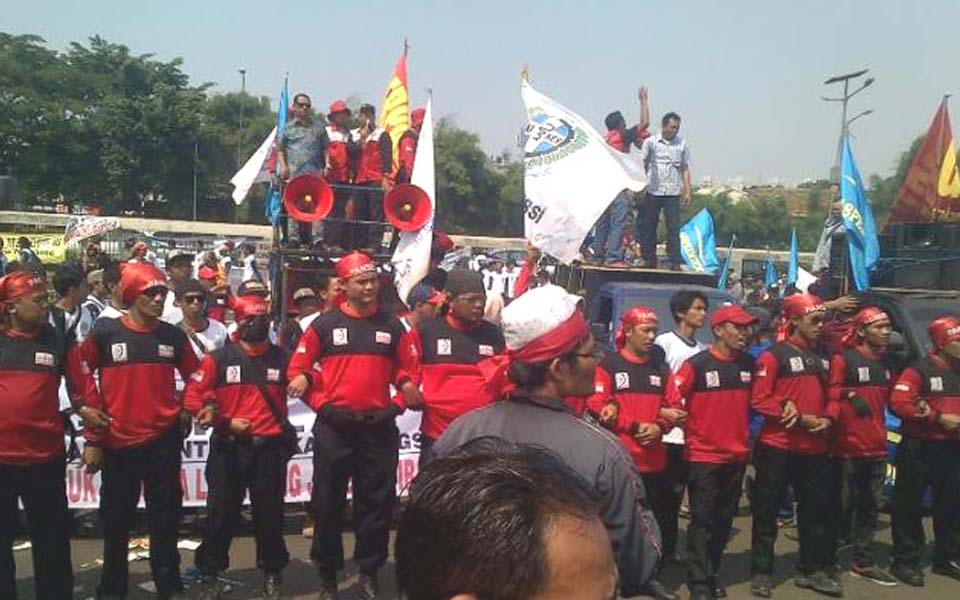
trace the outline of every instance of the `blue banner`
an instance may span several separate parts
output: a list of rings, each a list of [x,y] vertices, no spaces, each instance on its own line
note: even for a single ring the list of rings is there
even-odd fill
[[[680,230],[680,251],[682,259],[690,271],[702,273],[715,273],[719,267],[719,261],[717,256],[716,247],[714,225],[712,217],[708,209],[704,208],[690,219]]]
[[[849,137],[844,137],[842,150],[840,188],[842,221],[847,234],[850,264],[856,289],[862,291],[870,288],[869,274],[876,268],[879,257],[879,245],[874,218],[866,194],[860,174],[852,153]]]
[[[733,247],[736,240],[736,234],[733,234],[726,255],[718,282],[717,289],[720,290],[725,290],[727,286],[727,282],[729,273],[729,269],[732,258]]]
[[[796,284],[798,277],[799,259],[798,240],[796,230],[794,227],[791,235],[790,252],[789,258],[788,271],[785,283],[788,287],[791,284]]]
[[[276,225],[280,212],[281,204],[282,200],[281,195],[281,191],[272,181],[266,197],[265,206],[266,217],[272,225]],[[280,93],[277,117],[277,144],[286,124],[289,104],[288,87],[288,82],[285,77],[284,85]]]
[[[778,283],[778,274],[774,262],[772,258],[768,258],[765,260],[764,271],[765,286],[768,288],[776,286]]]

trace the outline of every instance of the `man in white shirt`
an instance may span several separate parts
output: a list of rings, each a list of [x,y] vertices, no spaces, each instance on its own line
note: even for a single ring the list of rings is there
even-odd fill
[[[516,266],[516,262],[512,259],[507,261],[506,268],[502,274],[504,282],[504,288],[502,292],[506,300],[509,301],[515,297],[515,285],[521,271]]]
[[[112,260],[103,270],[103,285],[106,290],[105,306],[96,319],[111,318],[113,319],[122,317],[126,312],[122,303],[122,295],[119,284],[120,282],[120,264]]]
[[[250,243],[243,244],[243,270],[242,281],[248,281],[253,280],[263,282],[263,277],[258,268],[256,262],[257,259],[255,246]]]
[[[196,279],[187,279],[179,284],[173,293],[168,294],[168,297],[173,296],[178,310],[180,310],[183,318],[175,325],[185,332],[195,354],[199,358],[221,348],[226,344],[227,336],[227,327],[219,321],[209,318],[206,314],[210,296],[205,286]],[[185,386],[179,372],[175,372],[175,384],[177,392],[182,392]]]
[[[655,344],[663,349],[668,363],[674,374],[678,372],[682,364],[691,357],[707,349],[707,345],[695,340],[696,332],[704,323],[708,306],[708,299],[704,293],[694,290],[681,290],[673,294],[670,300],[670,309],[676,324],[674,330],[657,335]],[[669,561],[676,557],[676,543],[678,532],[678,519],[687,477],[687,463],[684,457],[684,443],[683,428],[676,427],[662,439],[667,449],[667,466],[664,476],[670,482],[660,490],[664,495],[653,502],[662,502],[666,508],[667,518],[660,524],[663,544],[663,557]]]
[[[166,266],[170,288],[175,290],[192,277],[194,255],[179,251],[174,251],[166,258]],[[163,313],[160,320],[175,325],[182,321],[184,317],[180,307],[176,302],[175,293],[168,293],[165,301]]]

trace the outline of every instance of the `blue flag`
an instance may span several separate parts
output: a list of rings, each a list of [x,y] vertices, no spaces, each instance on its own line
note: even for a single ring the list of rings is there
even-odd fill
[[[799,259],[798,240],[796,230],[794,227],[791,237],[788,271],[785,284],[787,285],[796,284],[798,277]]]
[[[733,246],[736,240],[736,233],[731,238],[731,239],[724,262],[722,268],[717,287],[718,290],[726,290],[730,264],[732,259]]]
[[[715,273],[719,267],[719,261],[717,256],[713,218],[705,207],[690,219],[680,230],[680,251],[683,261],[691,271],[701,273]]]
[[[280,188],[272,183],[271,184],[266,197],[265,206],[266,217],[272,225],[276,225],[279,216],[282,201]],[[287,119],[287,113],[289,105],[288,86],[288,82],[285,77],[284,85],[280,93],[277,117],[277,139],[278,141],[285,127]]]
[[[879,257],[879,245],[874,218],[866,194],[860,174],[852,153],[849,137],[844,137],[841,160],[840,192],[842,221],[847,234],[849,253],[849,259],[856,289],[860,291],[870,289],[869,275],[876,267]]]
[[[778,274],[774,262],[772,258],[767,258],[765,261],[764,271],[765,287],[769,288],[778,285]]]

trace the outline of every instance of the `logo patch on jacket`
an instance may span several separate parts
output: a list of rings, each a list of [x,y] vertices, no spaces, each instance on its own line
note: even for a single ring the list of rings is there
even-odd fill
[[[709,388],[720,388],[720,382],[719,373],[716,371],[709,371],[705,373],[706,387]]]
[[[269,368],[267,371],[267,381],[279,381],[280,377],[280,370],[276,369]]]
[[[478,344],[478,351],[479,355],[484,356],[494,356],[494,350],[492,346],[484,344]]]
[[[128,359],[128,352],[126,343],[115,343],[111,345],[111,352],[112,358],[114,362],[126,362]]]
[[[802,357],[790,357],[789,362],[791,372],[796,373],[803,372],[804,368],[804,362]]]
[[[448,356],[452,354],[452,345],[450,339],[441,338],[437,340],[437,354],[439,355]]]
[[[869,367],[863,366],[862,367],[858,367],[857,371],[858,375],[858,382],[863,383],[870,382],[870,371]]]
[[[375,334],[375,339],[376,343],[383,344],[390,344],[392,340],[392,334],[389,332],[377,331]]]
[[[931,377],[929,382],[931,391],[938,392],[943,392],[943,382],[942,377],[938,376],[934,376],[936,377]]]
[[[35,352],[35,365],[49,366],[51,367],[55,365],[55,358],[53,354],[45,352]]]
[[[236,384],[241,382],[241,367],[238,365],[231,365],[227,366],[225,375],[227,383],[232,383]]]
[[[333,340],[333,344],[336,346],[344,346],[348,344],[348,328],[334,328],[332,332]]]
[[[650,385],[654,387],[659,387],[662,385],[662,381],[661,376],[657,375],[649,375],[649,381]]]
[[[626,372],[616,372],[615,375],[615,386],[617,390],[626,389],[630,387],[630,375]]]
[[[164,358],[174,358],[174,350],[173,346],[169,345],[160,344],[158,347],[158,353],[159,357]]]
[[[752,379],[752,374],[748,371],[740,371],[740,378],[741,382],[746,383],[750,383]]]

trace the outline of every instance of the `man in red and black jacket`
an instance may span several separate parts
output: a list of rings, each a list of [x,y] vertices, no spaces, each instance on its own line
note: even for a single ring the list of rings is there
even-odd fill
[[[351,190],[339,186],[351,184],[350,145],[350,132],[348,123],[352,113],[343,100],[337,100],[331,104],[327,118],[326,134],[328,139],[324,177],[328,183],[333,184],[334,204],[329,216],[331,220],[324,223],[324,241],[327,246],[335,248],[347,248],[349,230],[343,221],[347,217],[346,208],[352,194]]]
[[[818,343],[826,318],[826,309],[820,299],[810,294],[797,294],[784,299],[782,307],[784,323],[779,341],[758,358],[752,385],[752,407],[766,419],[754,449],[755,482],[753,504],[753,524],[751,554],[752,595],[764,598],[771,597],[778,509],[785,486],[789,483],[793,487],[798,503],[798,527],[800,550],[795,585],[833,596],[842,595],[842,586],[827,573],[832,566],[832,535],[828,518],[830,470],[827,433],[832,424],[825,385],[829,362],[818,353]]]
[[[921,586],[925,583],[919,564],[926,541],[922,521],[922,499],[928,485],[932,487],[935,543],[932,572],[960,580],[960,319],[947,316],[934,320],[927,329],[934,348],[929,355],[904,370],[894,386],[890,401],[893,412],[902,419],[902,438],[897,450],[896,479],[892,502],[893,564],[890,573],[908,585]]]
[[[335,267],[347,300],[314,320],[302,337],[288,365],[289,396],[303,398],[318,414],[313,430],[315,440],[312,502],[316,522],[311,554],[321,576],[321,598],[335,600],[337,587],[336,572],[345,566],[341,539],[342,516],[346,501],[347,482],[351,479],[357,544],[355,553],[360,569],[361,596],[371,600],[377,595],[377,571],[387,561],[389,516],[396,499],[396,471],[398,462],[399,434],[394,418],[405,408],[419,408],[422,403],[416,378],[419,367],[414,344],[399,319],[382,310],[378,303],[379,282],[375,264],[367,254],[355,252],[342,257]],[[390,384],[400,389],[402,400],[391,399]],[[314,363],[321,365],[319,377],[314,370]]]
[[[396,177],[396,183],[410,183],[410,179],[412,174],[418,143],[418,138],[425,116],[425,110],[423,107],[412,110],[410,114],[411,122],[410,128],[403,133],[398,143],[398,171]]]
[[[393,158],[391,138],[383,128],[377,127],[375,109],[371,104],[363,104],[359,111],[359,127],[350,131],[350,148],[354,161],[354,183],[366,189],[355,190],[354,196],[355,218],[362,221],[383,222],[383,204],[384,194],[390,189]],[[364,223],[354,227],[354,247],[378,251],[381,245],[382,231],[380,225],[373,223]]]
[[[853,544],[854,551],[851,574],[886,586],[896,585],[896,581],[876,565],[873,545],[878,509],[877,500],[880,496],[886,473],[887,446],[885,416],[892,385],[892,373],[886,355],[892,329],[890,317],[877,307],[865,307],[849,321],[849,331],[843,342],[847,349],[832,356],[829,373],[829,395],[834,423],[831,441],[834,498],[831,513],[837,515],[836,538],[849,539]]]
[[[65,453],[63,420],[58,410],[59,400],[58,392],[61,376],[65,374],[71,398],[79,393],[87,379],[81,372],[75,346],[47,321],[51,301],[45,280],[28,271],[17,271],[0,278],[0,435],[0,598],[17,599],[16,575],[12,547],[19,528],[18,500],[22,501],[27,518],[32,551],[36,598],[66,600],[73,597],[73,579],[70,551],[71,520],[68,509],[65,485]]]
[[[669,496],[663,475],[667,464],[667,452],[661,437],[686,416],[671,370],[663,354],[654,344],[657,332],[657,317],[653,310],[643,305],[631,309],[624,315],[616,336],[617,353],[605,356],[596,370],[595,379],[595,392],[587,401],[587,409],[598,415],[600,424],[614,432],[631,455],[638,469],[654,515],[658,522],[669,514]],[[645,591],[659,600],[669,600],[677,597],[655,577],[648,584],[649,589]]]
[[[424,406],[421,427],[420,465],[424,465],[433,458],[432,445],[456,418],[472,410],[486,405],[495,400],[494,391],[489,387],[478,364],[504,351],[503,335],[496,326],[483,320],[486,297],[482,277],[478,272],[455,268],[448,273],[445,291],[449,311],[439,318],[423,319],[418,326],[419,354],[421,358]]]
[[[96,472],[102,467],[101,504],[104,544],[104,562],[98,594],[101,598],[126,597],[128,584],[128,540],[142,486],[147,508],[151,571],[160,599],[179,597],[183,590],[179,569],[180,557],[176,546],[182,508],[182,492],[180,479],[182,438],[181,425],[182,406],[175,392],[175,369],[186,382],[197,368],[198,360],[185,333],[175,326],[160,320],[168,288],[164,274],[148,263],[130,263],[122,267],[120,287],[124,304],[129,307],[128,314],[118,319],[99,319],[81,347],[81,355],[88,372],[99,371],[99,388],[87,385],[86,405],[107,415],[109,420],[105,427],[85,427],[86,442],[83,458],[89,472]]]
[[[751,339],[756,318],[737,305],[727,305],[716,310],[709,320],[715,341],[710,348],[688,359],[679,369],[676,378],[679,393],[686,401],[685,452],[689,465],[687,488],[690,499],[691,520],[687,532],[688,586],[693,600],[706,600],[726,594],[717,586],[720,562],[728,541],[736,513],[749,453],[749,409],[752,374],[755,366],[753,357],[743,351]]]
[[[229,567],[229,549],[239,523],[244,498],[249,490],[256,544],[257,566],[265,572],[264,598],[280,598],[281,571],[290,562],[283,536],[283,515],[287,458],[285,453],[282,424],[273,414],[287,420],[285,356],[283,350],[269,341],[270,320],[266,301],[258,296],[249,295],[231,298],[231,305],[238,328],[238,341],[206,355],[185,390],[184,407],[197,415],[201,425],[214,427],[206,469],[208,487],[207,518],[203,541],[196,554],[196,564],[202,573],[200,600],[218,599],[217,574]]]

